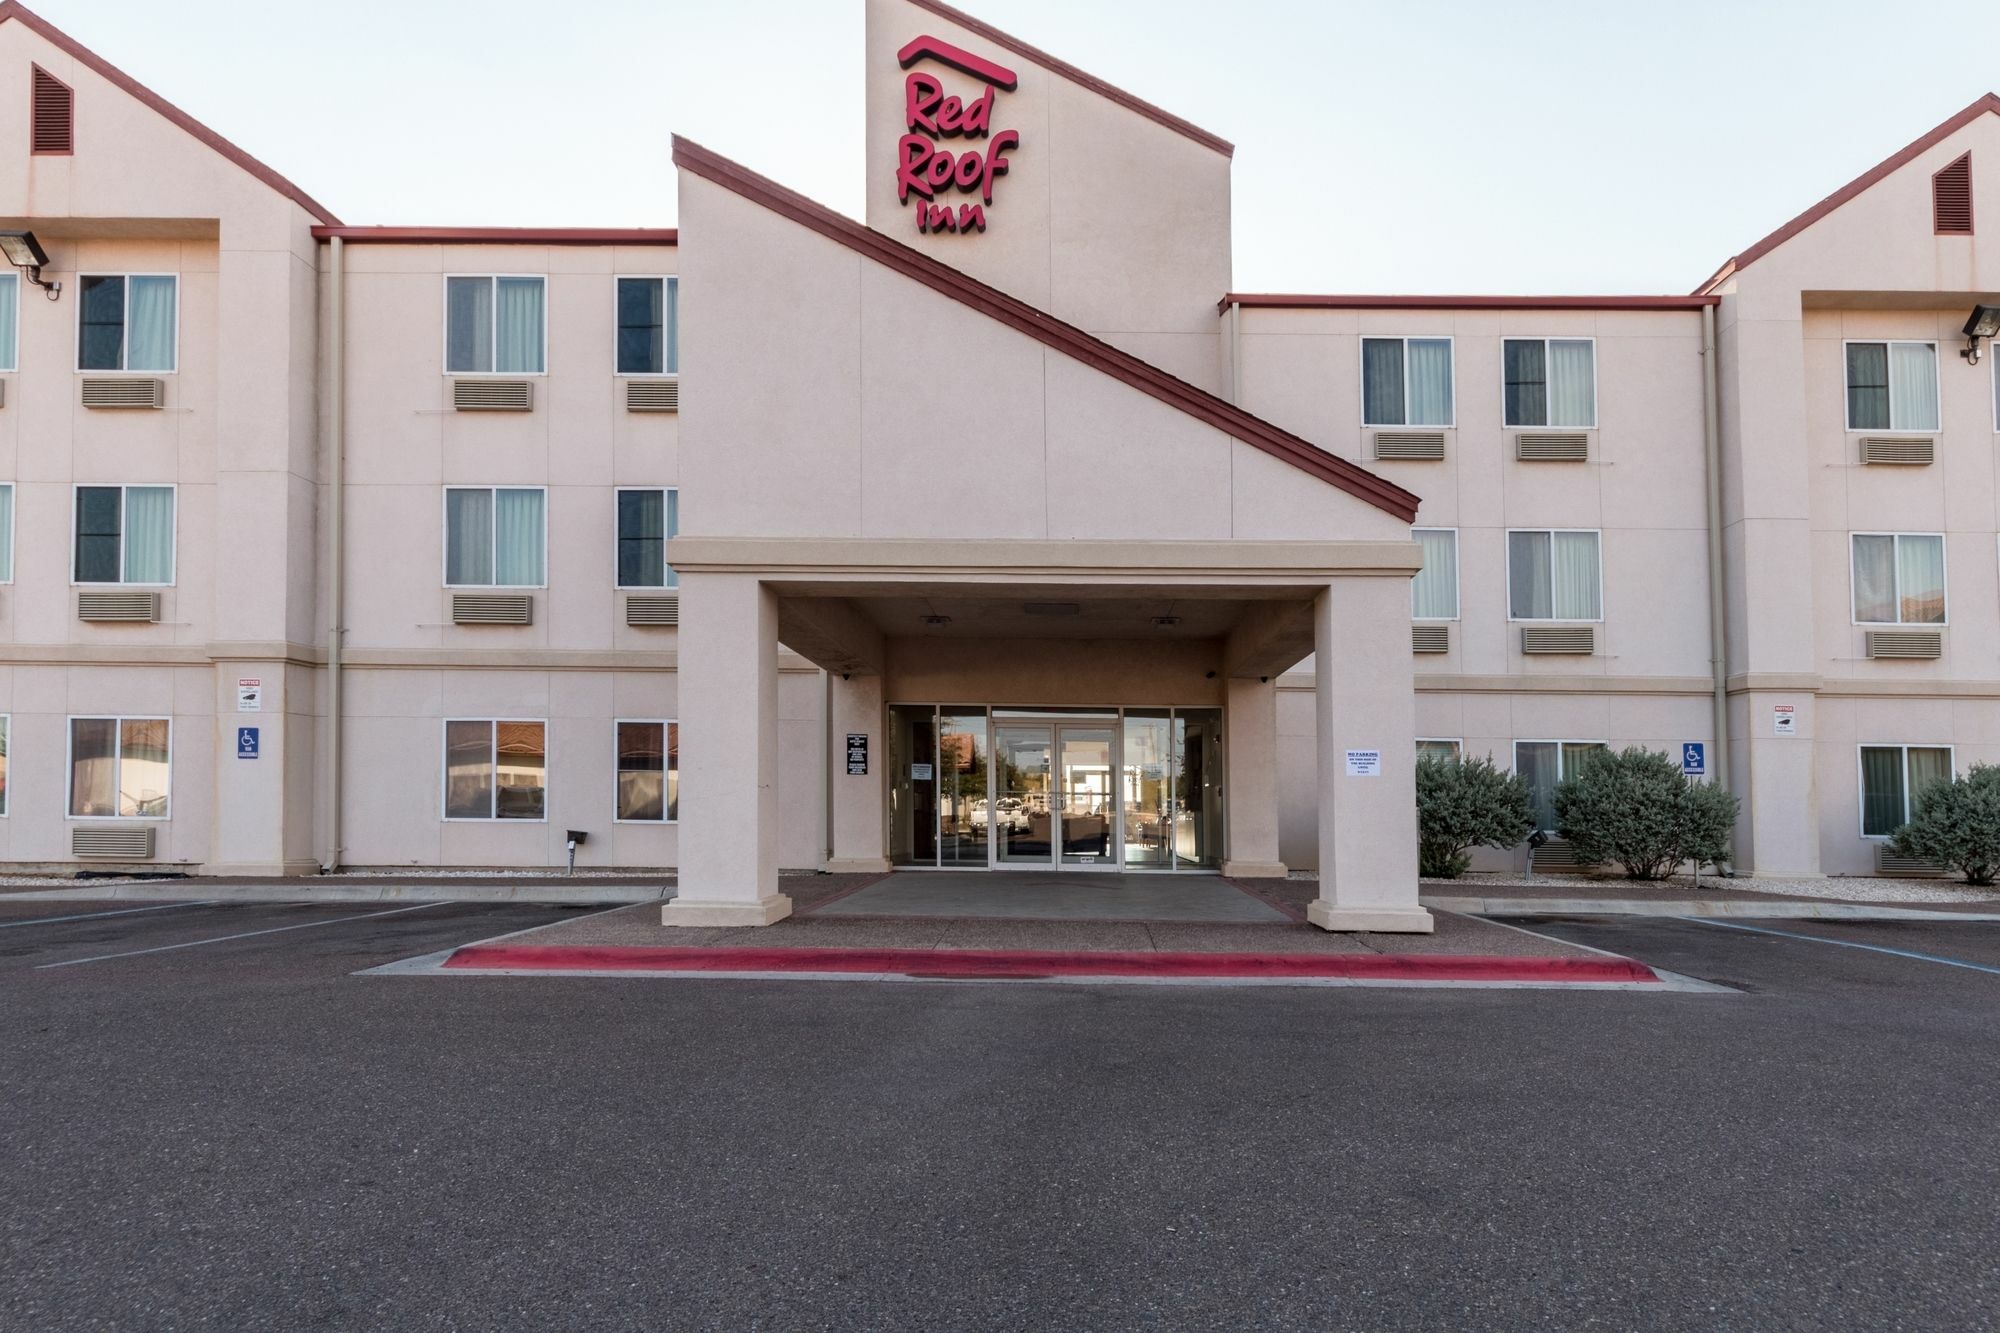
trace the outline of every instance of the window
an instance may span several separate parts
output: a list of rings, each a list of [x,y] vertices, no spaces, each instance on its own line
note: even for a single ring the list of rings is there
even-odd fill
[[[17,272],[0,273],[0,371],[14,371],[18,369],[18,340],[20,277]]]
[[[86,275],[79,277],[79,371],[175,372],[177,365],[177,277],[172,275]]]
[[[1908,820],[1914,799],[1932,782],[1949,779],[1953,773],[1953,750],[1949,747],[1894,746],[1859,746],[1861,813],[1861,832],[1864,837],[1887,837]]]
[[[1422,548],[1424,565],[1412,581],[1412,618],[1419,620],[1452,620],[1458,617],[1458,585],[1456,529],[1413,529],[1412,536]]]
[[[1609,753],[1608,746],[1602,742],[1572,741],[1521,741],[1516,743],[1514,771],[1525,779],[1528,785],[1537,829],[1553,832],[1558,826],[1553,806],[1554,791],[1560,782],[1576,776],[1585,762],[1593,755]]]
[[[540,587],[545,585],[546,539],[546,491],[542,488],[449,487],[445,489],[445,584],[450,587]]]
[[[1457,762],[1461,756],[1461,742],[1455,739],[1431,739],[1419,738],[1416,743],[1417,756],[1419,760],[1426,758],[1437,758]]]
[[[169,814],[171,721],[165,718],[73,717],[69,719],[70,790],[68,812],[71,818],[166,819]]]
[[[669,375],[678,373],[678,348],[677,277],[619,277],[616,283],[616,373],[623,375]]]
[[[670,588],[677,586],[677,575],[665,562],[666,542],[678,533],[678,493],[676,489],[621,488],[617,492],[617,587],[624,589]]]
[[[15,500],[15,487],[13,483],[0,483],[0,584],[13,582],[13,569],[12,565]]]
[[[663,721],[619,721],[616,725],[617,747],[616,820],[639,822],[676,822],[678,817],[678,723]]]
[[[451,276],[446,278],[446,372],[453,374],[542,374],[546,369],[545,278],[538,276]]]
[[[450,820],[543,820],[546,816],[546,771],[545,722],[537,721],[487,720],[447,720],[445,724],[445,819]]]
[[[1927,342],[1850,342],[1845,345],[1848,431],[1878,430],[1924,432],[1939,430],[1939,397],[1936,344]]]
[[[1594,339],[1505,339],[1502,344],[1505,383],[1504,424],[1510,427],[1553,427],[1588,429],[1596,427]]]
[[[1509,616],[1516,620],[1598,620],[1602,617],[1600,553],[1600,534],[1595,531],[1567,530],[1509,531],[1508,537]]]
[[[1452,343],[1450,338],[1362,338],[1363,425],[1451,426],[1454,421]]]
[[[171,486],[77,486],[75,493],[75,534],[73,582],[83,584],[171,585],[174,581],[175,489]]]
[[[1936,534],[1883,534],[1859,533],[1852,535],[1852,578],[1854,623],[1860,624],[1942,625],[1946,623],[1946,580],[1943,536]]]

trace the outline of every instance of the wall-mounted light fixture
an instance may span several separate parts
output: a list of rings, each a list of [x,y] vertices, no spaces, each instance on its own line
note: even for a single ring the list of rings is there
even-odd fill
[[[23,271],[28,282],[44,289],[46,299],[53,301],[59,298],[62,284],[47,282],[41,276],[41,269],[49,263],[49,258],[31,230],[0,230],[0,252],[10,264]]]
[[[1963,329],[1968,344],[1960,353],[1970,364],[1977,365],[1980,359],[1980,339],[1984,338],[1990,340],[2000,332],[2000,306],[1979,305],[1974,308]]]

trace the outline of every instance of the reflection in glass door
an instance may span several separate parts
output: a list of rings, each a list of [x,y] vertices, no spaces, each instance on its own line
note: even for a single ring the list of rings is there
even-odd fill
[[[992,813],[997,863],[1050,865],[1054,859],[1055,813],[1052,801],[1053,728],[1045,724],[997,724],[994,729],[994,785],[998,793]]]
[[[1153,710],[1126,710],[1121,760],[1123,812],[1123,864],[1130,869],[1170,868],[1173,860],[1169,835],[1173,809],[1171,723],[1167,709]]]
[[[1060,787],[1060,827],[1061,865],[1115,868],[1116,860],[1112,841],[1116,818],[1116,794],[1112,778],[1113,729],[1107,725],[1096,724],[1087,726],[1063,725],[1057,727]]]

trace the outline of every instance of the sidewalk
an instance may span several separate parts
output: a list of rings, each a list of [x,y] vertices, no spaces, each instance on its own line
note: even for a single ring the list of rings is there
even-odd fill
[[[1917,920],[2000,921],[2000,893],[1946,880],[1831,879],[1783,882],[1729,879],[1704,876],[1698,887],[1687,877],[1651,882],[1589,876],[1537,877],[1470,876],[1460,880],[1423,880],[1420,901],[1436,910],[1506,916],[1561,915],[1624,915],[1726,917],[1817,920]]]

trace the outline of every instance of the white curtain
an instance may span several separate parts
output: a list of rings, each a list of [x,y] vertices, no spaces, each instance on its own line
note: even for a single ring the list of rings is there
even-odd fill
[[[1410,339],[1407,343],[1408,423],[1412,425],[1449,426],[1453,420],[1451,341],[1443,339]]]
[[[1601,616],[1599,558],[1599,535],[1594,532],[1558,532],[1553,534],[1553,553],[1551,561],[1551,602],[1554,618],[1561,620],[1595,620]]]
[[[1548,343],[1548,377],[1549,423],[1552,427],[1591,428],[1596,426],[1594,388],[1594,344],[1587,340],[1552,340]]]
[[[1553,796],[1558,777],[1558,746],[1552,742],[1516,742],[1514,771],[1526,781],[1537,826],[1541,830],[1552,830],[1555,826]]]
[[[1895,538],[1885,535],[1855,535],[1852,539],[1853,596],[1855,621],[1866,624],[1892,624],[1898,622],[1895,589]]]
[[[678,489],[669,489],[665,492],[666,504],[666,518],[665,535],[670,540],[678,535]],[[665,567],[664,587],[678,587],[678,575],[670,566]]]
[[[12,371],[18,369],[18,354],[17,335],[20,285],[18,273],[0,274],[0,370]]]
[[[666,372],[670,374],[678,373],[678,278],[668,277],[665,281],[665,347],[664,351]]]
[[[1906,624],[1941,624],[1945,622],[1945,580],[1943,538],[1935,535],[1905,535],[1897,538],[1897,572],[1899,620]]]
[[[484,277],[453,277],[447,279],[447,371],[455,373],[483,373],[493,370],[492,321],[492,281]]]
[[[1546,532],[1509,532],[1509,615],[1515,619],[1549,619],[1552,615],[1551,601],[1550,534]]]
[[[1939,429],[1939,412],[1935,346],[1925,343],[1892,343],[1889,347],[1889,366],[1891,430],[1932,431]]]
[[[1912,807],[1920,794],[1932,783],[1949,780],[1953,776],[1951,763],[1952,753],[1947,747],[1912,747],[1907,750],[1908,781],[1906,787]]]
[[[1413,530],[1412,536],[1423,550],[1423,567],[1412,581],[1412,615],[1414,619],[1454,619],[1458,613],[1456,566],[1456,532],[1452,530],[1421,530]]]
[[[169,585],[173,580],[174,492],[173,488],[133,486],[125,490],[124,551],[124,583]]]
[[[10,483],[0,486],[0,582],[11,582],[13,578],[14,485]]]
[[[451,488],[446,490],[446,584],[452,586],[491,586],[494,581],[493,554],[493,493],[488,489]]]
[[[174,371],[175,365],[177,279],[171,276],[141,277],[130,278],[126,369],[134,371]]]
[[[494,492],[495,584],[499,586],[536,587],[544,584],[545,493],[538,489],[501,489]]]
[[[497,324],[495,370],[501,373],[541,373],[544,369],[544,278],[497,278]]]

